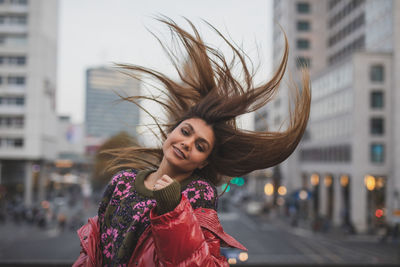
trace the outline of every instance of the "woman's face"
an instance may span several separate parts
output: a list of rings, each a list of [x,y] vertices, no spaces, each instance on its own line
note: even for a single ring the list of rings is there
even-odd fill
[[[206,124],[204,120],[197,118],[193,118],[182,121],[171,133],[169,133],[167,138],[163,145],[163,151],[165,160],[174,168],[180,171],[185,172],[193,171],[197,168],[202,168],[208,164],[207,159],[213,149],[215,140],[214,133],[212,127]]]

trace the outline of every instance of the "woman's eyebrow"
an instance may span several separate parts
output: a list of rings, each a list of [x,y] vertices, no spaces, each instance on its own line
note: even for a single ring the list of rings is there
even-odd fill
[[[191,124],[190,124],[186,122],[185,121],[184,125],[188,126],[193,133],[194,131],[194,129]]]
[[[190,123],[185,122],[184,125],[189,127],[191,132],[195,133],[195,131],[193,127]],[[206,143],[209,148],[210,144],[205,138],[199,137],[200,141]]]

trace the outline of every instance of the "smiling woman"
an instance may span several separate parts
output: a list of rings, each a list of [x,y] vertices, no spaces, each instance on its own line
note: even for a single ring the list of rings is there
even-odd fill
[[[180,181],[182,176],[183,179],[191,174],[196,169],[201,169],[208,164],[207,159],[211,152],[214,144],[214,135],[212,127],[206,124],[206,122],[198,118],[192,118],[182,122],[170,133],[169,133],[167,138],[163,145],[163,152],[164,156],[163,159],[168,166],[168,168],[175,169],[179,173],[174,176],[176,180]],[[160,165],[161,167],[163,164],[163,160]]]
[[[144,98],[163,106],[169,121],[161,125],[153,116],[161,134],[162,148],[130,147],[105,151],[113,157],[108,167],[116,172],[109,183],[99,207],[98,217],[92,219],[78,231],[83,250],[74,266],[229,266],[227,259],[220,254],[220,246],[226,246],[246,250],[242,245],[223,231],[217,216],[218,193],[215,187],[233,176],[240,176],[254,170],[270,167],[285,160],[295,149],[305,130],[310,110],[310,91],[308,73],[303,71],[303,89],[295,91],[295,102],[288,129],[283,132],[251,132],[237,128],[235,120],[239,115],[254,111],[269,102],[276,92],[285,71],[288,54],[287,41],[282,61],[272,79],[259,86],[253,86],[254,73],[246,66],[247,57],[242,50],[229,42],[217,29],[208,24],[232,50],[235,56],[232,62],[228,63],[220,51],[205,44],[195,26],[189,20],[193,33],[184,30],[168,18],[158,19],[169,28],[176,43],[173,50],[165,47],[182,81],[176,82],[159,72],[136,65],[119,65],[123,71],[134,78],[142,77],[154,79],[164,87],[160,91],[166,98],[139,96],[131,96],[122,98],[141,106],[137,101]],[[238,58],[243,74],[243,80],[235,79],[232,69],[236,64]],[[176,49],[180,44],[186,54],[178,53]]]

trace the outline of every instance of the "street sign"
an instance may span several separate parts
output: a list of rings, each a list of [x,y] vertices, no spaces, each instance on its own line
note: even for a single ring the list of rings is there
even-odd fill
[[[395,223],[400,223],[400,209],[395,209],[397,210],[393,210],[392,214],[393,216],[392,220],[394,224]]]

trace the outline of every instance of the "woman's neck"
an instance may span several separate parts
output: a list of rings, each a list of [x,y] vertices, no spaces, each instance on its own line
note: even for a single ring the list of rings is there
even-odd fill
[[[158,169],[154,172],[152,176],[153,176],[155,180],[156,180],[162,177],[162,175],[167,175],[173,179],[178,180],[176,181],[181,182],[187,178],[190,177],[193,172],[194,171],[187,172],[183,172],[175,169],[170,166],[167,161],[163,158],[160,164]]]

